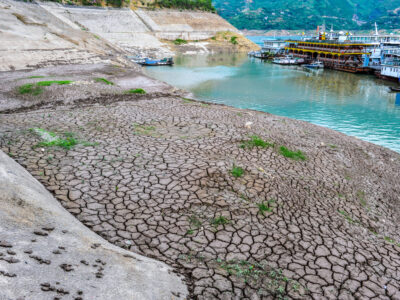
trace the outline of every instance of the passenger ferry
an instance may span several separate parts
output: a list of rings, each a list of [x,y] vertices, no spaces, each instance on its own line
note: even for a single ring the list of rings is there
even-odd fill
[[[375,74],[380,78],[396,82],[400,83],[400,61],[396,61],[396,62],[389,63],[387,64],[383,64],[381,68],[380,73]]]

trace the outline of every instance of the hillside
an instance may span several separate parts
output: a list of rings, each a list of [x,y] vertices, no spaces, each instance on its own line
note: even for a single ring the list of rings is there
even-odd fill
[[[276,29],[313,29],[325,22],[328,27],[332,25],[338,29],[371,29],[375,21],[380,28],[389,29],[400,28],[400,0],[352,0],[301,0],[303,1],[291,0],[280,1],[272,0],[260,0],[256,1],[246,0],[234,0],[230,1],[214,0],[214,4],[219,14],[230,22],[236,27],[240,29],[257,29],[261,30]]]

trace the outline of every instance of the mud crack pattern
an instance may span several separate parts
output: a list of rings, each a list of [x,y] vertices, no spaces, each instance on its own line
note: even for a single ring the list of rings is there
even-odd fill
[[[29,112],[2,116],[0,121],[1,149],[14,158],[50,190],[67,210],[73,214],[84,224],[114,244],[165,262],[186,276],[192,298],[204,299],[400,299],[400,241],[399,184],[400,156],[389,150],[351,138],[333,131],[302,122],[261,113],[205,104],[174,98],[158,98],[151,101],[122,102],[114,104]],[[28,129],[34,126],[61,134],[69,132],[91,144],[80,143],[69,150],[54,147],[34,147],[41,139]],[[264,148],[241,148],[240,144],[251,135],[258,135],[275,146]],[[294,161],[279,154],[279,146],[302,151],[308,158],[304,161]],[[244,169],[243,176],[236,178],[230,173],[234,165]],[[61,266],[67,273],[69,266]]]

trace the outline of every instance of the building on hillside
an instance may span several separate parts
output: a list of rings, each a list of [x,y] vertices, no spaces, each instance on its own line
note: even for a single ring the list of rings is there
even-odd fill
[[[369,63],[369,57],[371,53],[369,51],[370,44],[362,43],[356,43],[347,41],[343,42],[332,40],[305,40],[301,41],[287,40],[285,49],[288,54],[304,59],[306,63],[311,63],[315,61],[319,61],[323,63],[325,68],[329,68],[337,70],[355,73],[370,73],[373,71],[368,67]]]

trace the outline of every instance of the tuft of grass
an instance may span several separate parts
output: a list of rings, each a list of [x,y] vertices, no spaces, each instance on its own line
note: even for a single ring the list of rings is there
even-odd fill
[[[179,39],[174,40],[174,42],[172,42],[176,45],[180,45],[189,43],[186,41],[186,40],[178,38]]]
[[[27,79],[31,79],[40,78],[45,78],[45,76],[29,76],[31,77],[27,77]]]
[[[38,86],[51,86],[53,84],[62,85],[66,85],[71,83],[74,81],[65,80],[63,81],[40,81],[35,84]]]
[[[192,228],[193,227],[197,229],[201,227],[202,225],[201,219],[200,221],[197,217],[198,216],[193,215],[189,217],[189,222]]]
[[[390,243],[395,243],[395,241],[391,238],[387,236],[386,237],[385,235],[384,240]]]
[[[110,85],[114,85],[114,83],[110,81],[106,80],[108,79],[102,78],[95,78],[94,80],[97,82],[107,83],[105,84]]]
[[[78,141],[75,139],[70,137],[66,137],[68,138],[62,139],[60,138],[52,141],[46,142],[48,141],[44,141],[37,144],[36,147],[48,147],[57,146],[68,150],[72,148],[74,146],[78,144]]]
[[[161,135],[156,132],[156,127],[154,126],[134,124],[136,123],[133,124],[134,128],[134,134],[139,135],[143,135],[156,137],[160,137]]]
[[[275,200],[271,199],[266,202],[264,202],[257,204],[259,209],[259,212],[264,216],[265,216],[265,212],[272,212],[273,208],[273,204],[275,203]]]
[[[362,206],[365,207],[367,206],[367,203],[365,199],[365,192],[358,190],[356,194],[356,196],[359,200]]]
[[[230,41],[233,45],[237,45],[238,44],[237,39],[237,37],[236,36],[232,36],[230,40]]]
[[[43,91],[43,89],[34,85],[35,84],[26,84],[19,86],[18,89],[19,94],[31,94],[36,96],[37,95],[41,94]]]
[[[40,136],[42,140],[32,148],[43,147],[54,147],[54,146],[63,148],[68,150],[75,146],[79,144],[86,146],[93,146],[99,143],[92,143],[79,140],[75,138],[75,134],[71,132],[65,132],[62,137],[58,136],[56,133],[39,128],[31,128],[30,131]]]
[[[131,89],[125,92],[127,94],[146,94],[146,91],[144,89],[138,88],[136,89]]]
[[[342,210],[338,210],[339,213],[351,224],[359,224],[360,222],[356,220],[355,220],[352,218],[351,217],[348,213]]]
[[[229,221],[226,217],[222,216],[218,216],[220,217],[214,218],[211,222],[211,224],[217,227],[217,226],[222,225],[228,224],[229,222]]]
[[[234,165],[231,171],[232,177],[233,175],[236,179],[237,178],[241,177],[244,173],[244,172],[243,168]]]
[[[274,145],[272,144],[267,142],[263,140],[263,139],[256,135],[254,135],[250,137],[250,140],[246,141],[243,142],[240,146],[240,148],[247,148],[251,149],[255,147],[259,147],[264,148],[271,147]]]
[[[296,151],[292,151],[285,147],[286,146],[281,146],[279,149],[279,153],[285,157],[290,158],[296,160],[306,160],[306,157],[300,150]]]
[[[188,103],[193,103],[194,101],[188,98],[186,98],[182,97],[183,102]]]

